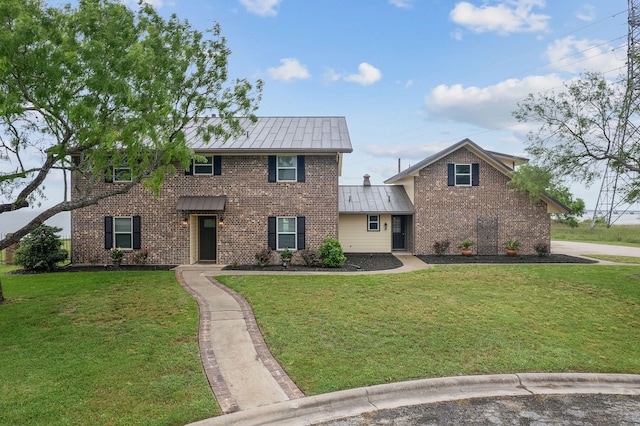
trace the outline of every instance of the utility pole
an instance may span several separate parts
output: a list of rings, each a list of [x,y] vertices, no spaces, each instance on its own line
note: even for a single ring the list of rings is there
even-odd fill
[[[628,35],[627,58],[627,71],[625,92],[622,109],[613,139],[612,152],[624,151],[626,144],[632,143],[639,131],[631,119],[640,91],[640,82],[638,78],[640,74],[640,22],[640,0],[628,0]],[[623,200],[617,192],[619,182],[625,182],[627,177],[619,171],[614,162],[609,161],[606,166],[591,225],[591,229],[596,225],[596,219],[603,218],[609,228],[624,213],[629,209],[630,205],[623,205]]]

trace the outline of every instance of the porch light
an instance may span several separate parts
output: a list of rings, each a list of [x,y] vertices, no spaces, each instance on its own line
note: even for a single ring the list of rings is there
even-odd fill
[[[189,224],[189,220],[187,216],[185,216],[181,222],[182,227],[183,226],[187,226]]]
[[[224,217],[225,216],[221,215],[219,217],[219,222],[218,222],[220,226],[223,226],[224,224]]]
[[[385,221],[384,225],[384,229],[386,232],[387,228],[387,224]]]

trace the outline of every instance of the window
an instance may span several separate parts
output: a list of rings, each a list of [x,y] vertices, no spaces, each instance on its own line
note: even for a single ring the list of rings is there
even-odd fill
[[[471,186],[471,164],[455,164],[455,186]]]
[[[297,181],[297,172],[296,167],[297,161],[296,156],[277,156],[277,181]]]
[[[277,217],[277,244],[276,246],[277,250],[291,249],[294,250],[296,249],[296,237],[297,233],[296,218],[294,217]]]
[[[368,217],[367,224],[368,222],[367,229],[369,231],[379,231],[380,229],[379,225],[380,219],[379,215],[368,215]]]
[[[119,247],[123,249],[141,249],[141,216],[106,216],[104,222],[105,249],[115,248]]]
[[[130,182],[132,179],[131,173],[131,169],[128,167],[122,167],[118,168],[114,168],[113,173],[113,181],[116,182]]]
[[[305,182],[305,155],[291,156],[274,156],[268,156],[268,182]]]
[[[287,248],[291,250],[302,250],[306,248],[305,223],[305,216],[291,217],[280,217],[270,216],[268,219],[268,247],[275,250],[283,250]]]
[[[114,247],[118,247],[124,249],[133,249],[133,223],[132,217],[114,217]]]
[[[479,175],[480,167],[479,163],[465,164],[450,164],[448,166],[448,186],[479,186]]]
[[[198,161],[194,159],[191,164],[189,170],[185,170],[185,175],[221,175],[221,167],[222,165],[221,156],[204,156],[204,161]]]

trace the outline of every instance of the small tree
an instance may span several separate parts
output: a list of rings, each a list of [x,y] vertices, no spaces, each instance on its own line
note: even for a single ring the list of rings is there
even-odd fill
[[[41,225],[29,234],[21,243],[20,248],[16,250],[15,255],[16,263],[28,270],[50,271],[54,269],[58,263],[64,261],[68,255],[68,251],[61,248],[62,242],[56,234],[63,229],[45,225]]]
[[[321,263],[322,267],[339,268],[343,266],[346,259],[342,248],[338,240],[331,238],[326,238],[320,246],[318,250],[318,258]]]
[[[563,214],[554,214],[555,218],[558,222],[566,224],[573,228],[578,226],[578,218],[584,214],[585,208],[585,202],[580,198],[574,198],[569,189],[557,181],[554,177],[553,173],[546,167],[532,164],[523,164],[511,173],[511,179],[508,183],[516,192],[527,193],[533,203],[540,201],[540,196],[544,194],[553,198],[561,203],[569,209],[569,213]]]

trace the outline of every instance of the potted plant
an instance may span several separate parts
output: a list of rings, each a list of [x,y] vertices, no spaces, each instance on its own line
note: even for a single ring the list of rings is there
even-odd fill
[[[469,240],[465,240],[457,247],[461,250],[461,254],[464,256],[471,256],[472,254],[472,249],[471,247],[475,245],[475,242]]]
[[[280,254],[281,257],[283,262],[283,266],[286,267],[287,267],[291,260],[293,256],[293,252],[288,248],[285,248]]]
[[[510,239],[504,243],[504,248],[505,246],[507,256],[516,256],[521,244],[518,240]]]
[[[124,256],[124,251],[119,247],[115,248],[110,249],[110,257],[111,259],[113,264],[117,266],[121,266],[120,265]]]

